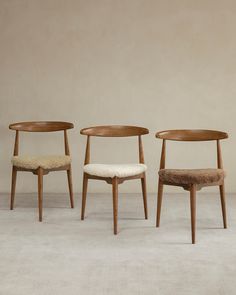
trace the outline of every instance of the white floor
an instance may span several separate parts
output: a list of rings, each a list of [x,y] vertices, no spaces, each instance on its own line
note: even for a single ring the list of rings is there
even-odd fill
[[[165,195],[160,229],[155,228],[155,221],[156,199],[154,195],[148,195],[149,211],[149,221],[143,220],[142,195],[120,195],[119,202],[119,236],[114,236],[112,232],[112,202],[111,195],[89,195],[87,205],[86,217],[85,221],[80,221],[80,197],[75,209],[69,209],[69,197],[65,195],[46,195],[44,199],[44,220],[41,224],[37,220],[37,202],[36,195],[16,195],[16,207],[14,211],[8,211],[8,195],[0,195],[0,295],[83,295],[117,294],[126,295],[180,295],[206,295],[212,294],[227,295],[236,295],[236,196],[232,195],[227,196],[229,226],[228,230],[223,230],[219,196],[200,193],[197,199],[198,218],[197,225],[197,245],[191,245],[189,203],[188,193],[183,191],[183,194]]]

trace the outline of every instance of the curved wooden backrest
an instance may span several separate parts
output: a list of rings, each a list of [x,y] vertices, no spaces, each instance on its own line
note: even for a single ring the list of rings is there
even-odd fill
[[[109,125],[105,126],[96,126],[82,129],[80,132],[83,135],[91,136],[104,137],[122,137],[137,136],[144,135],[149,133],[149,130],[145,128],[141,127],[133,126],[113,125]]]
[[[228,134],[224,132],[220,131],[210,130],[204,130],[192,129],[194,130],[188,129],[190,130],[169,130],[158,132],[156,133],[156,137],[161,139],[177,141],[204,141],[219,140],[228,138]]]
[[[32,122],[22,122],[10,124],[9,127],[10,129],[18,131],[33,132],[49,132],[60,131],[74,128],[74,126],[73,124],[69,122],[51,121],[36,121]]]

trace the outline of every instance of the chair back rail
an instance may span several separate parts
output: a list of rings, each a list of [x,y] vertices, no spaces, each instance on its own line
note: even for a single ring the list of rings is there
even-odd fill
[[[149,130],[145,128],[136,126],[113,125],[108,125],[106,126],[97,126],[85,128],[81,129],[80,133],[87,136],[87,142],[86,147],[84,165],[89,164],[90,160],[90,138],[91,136],[98,137],[125,137],[138,136],[139,157],[139,161],[140,163],[144,163],[144,154],[143,149],[142,140],[141,136],[149,133]]]
[[[64,139],[65,155],[70,155],[67,131],[69,129],[75,128],[73,124],[69,122],[55,121],[33,121],[31,122],[24,122],[14,123],[9,125],[9,129],[16,131],[14,149],[13,155],[16,156],[19,154],[19,132],[49,132],[64,131]]]
[[[141,127],[134,126],[114,125],[109,125],[107,126],[96,126],[82,129],[80,133],[83,135],[97,136],[100,137],[126,137],[144,135],[149,133],[149,130],[145,128]]]
[[[158,132],[156,133],[156,137],[162,139],[177,141],[204,141],[219,140],[228,138],[228,134],[224,132],[220,131],[212,130],[189,129],[190,130],[185,129],[187,130],[169,130]]]
[[[171,130],[161,131],[156,133],[156,138],[162,139],[162,146],[160,162],[160,169],[165,169],[166,153],[166,140],[179,141],[211,141],[215,140],[217,144],[217,165],[218,169],[223,169],[223,163],[221,151],[220,140],[228,138],[228,134],[222,131],[210,130],[189,129],[189,130],[185,129],[187,130]]]
[[[31,122],[24,122],[14,123],[9,125],[9,128],[13,130],[29,132],[50,132],[61,131],[69,129],[71,129],[75,126],[73,124],[69,122],[53,121],[33,121]]]

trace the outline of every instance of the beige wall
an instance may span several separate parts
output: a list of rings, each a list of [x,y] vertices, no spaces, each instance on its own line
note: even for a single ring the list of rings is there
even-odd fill
[[[57,0],[0,0],[0,161],[0,191],[8,192],[10,184],[10,160],[14,137],[7,127],[10,122],[25,120],[67,120],[75,123],[75,129],[69,133],[73,160],[73,166],[75,191],[80,191],[85,140],[79,133],[80,128],[98,124],[134,124],[150,128],[150,135],[143,138],[148,168],[148,187],[150,192],[156,192],[156,177],[161,143],[154,138],[154,131],[171,128],[210,128],[228,131],[231,139],[223,143],[223,152],[228,173],[227,188],[229,192],[236,192],[236,154],[236,126],[235,122],[236,106],[236,2],[216,0],[187,0],[183,1],[157,0]],[[208,143],[191,148],[189,144],[170,143],[171,153],[167,165],[177,167],[208,167],[215,164],[214,143]],[[116,162],[136,161],[137,152],[135,140],[103,141],[96,139],[93,146],[94,161],[110,162],[114,156]],[[21,146],[22,153],[55,153],[63,150],[60,134],[56,134],[55,140],[46,135],[23,134],[24,142]],[[62,192],[67,191],[65,174],[60,172],[45,177],[45,192]],[[21,174],[18,179],[17,191],[26,192],[36,191],[36,177],[30,174]],[[140,185],[135,181],[121,186],[121,191],[131,192],[140,190]],[[111,188],[104,183],[94,182],[90,187],[90,191],[107,191]]]

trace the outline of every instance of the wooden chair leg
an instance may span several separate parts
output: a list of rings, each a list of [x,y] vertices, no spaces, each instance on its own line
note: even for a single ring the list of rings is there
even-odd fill
[[[190,201],[191,217],[191,224],[192,240],[192,244],[195,244],[195,235],[196,219],[196,186],[194,185],[192,185],[190,189]]]
[[[159,178],[158,187],[157,202],[157,208],[156,223],[156,227],[159,227],[160,226],[160,222],[161,208],[162,202],[163,190],[163,186],[164,186],[162,182],[161,182]]]
[[[88,179],[86,175],[84,173],[83,180],[83,184],[82,199],[81,215],[81,220],[84,220],[85,209],[86,203],[87,189],[88,183]]]
[[[74,208],[73,192],[72,179],[72,175],[71,166],[67,171],[68,184],[69,188],[70,200],[71,208]]]
[[[10,210],[13,210],[14,206],[15,190],[16,186],[17,172],[16,168],[13,165],[12,170],[12,176],[11,191],[11,197],[10,206]]]
[[[224,228],[227,228],[227,223],[226,208],[225,195],[225,191],[224,182],[223,184],[219,186],[220,191],[221,203],[222,210],[223,222]]]
[[[115,177],[112,179],[112,183],[113,199],[113,212],[114,228],[114,234],[117,235],[117,224],[118,208],[118,179],[119,178]]]
[[[146,178],[145,174],[143,178],[141,178],[142,191],[143,197],[144,210],[145,218],[146,219],[148,219],[148,212],[147,201],[147,197],[146,182]]]
[[[42,222],[42,206],[43,190],[43,170],[40,166],[38,169],[38,201],[39,217],[39,221]]]

